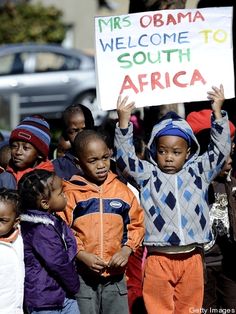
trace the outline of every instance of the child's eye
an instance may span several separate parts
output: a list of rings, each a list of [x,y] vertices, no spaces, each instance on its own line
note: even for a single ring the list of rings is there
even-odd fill
[[[8,220],[0,219],[0,223],[4,224],[8,223]]]
[[[94,159],[93,160],[89,160],[88,163],[93,164],[97,161]]]
[[[27,146],[23,146],[23,149],[26,150],[27,150],[31,148]]]

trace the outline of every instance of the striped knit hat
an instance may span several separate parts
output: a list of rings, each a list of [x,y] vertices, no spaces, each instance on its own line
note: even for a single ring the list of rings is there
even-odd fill
[[[46,158],[48,156],[49,150],[50,141],[51,141],[50,129],[49,125],[46,120],[45,121],[42,117],[36,116],[29,116],[31,117],[27,117],[21,121],[19,125],[12,131],[9,140],[10,145],[13,141],[24,141],[31,144],[35,147],[42,157]]]

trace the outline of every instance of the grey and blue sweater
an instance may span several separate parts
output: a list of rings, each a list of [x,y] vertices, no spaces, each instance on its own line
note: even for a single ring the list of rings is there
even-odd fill
[[[149,142],[147,146],[148,156],[147,160],[139,160],[136,156],[133,144],[133,127],[131,123],[127,129],[120,129],[117,125],[115,135],[115,153],[118,166],[125,176],[134,181],[140,186],[140,198],[141,204],[145,211],[145,224],[146,232],[144,241],[144,245],[157,247],[170,246],[183,246],[193,244],[201,244],[209,242],[212,238],[209,224],[208,187],[210,183],[217,175],[220,171],[224,163],[225,159],[230,154],[231,144],[227,113],[222,111],[223,117],[221,120],[216,120],[212,117],[212,124],[209,148],[203,155],[199,156],[199,144],[188,123],[183,119],[179,117],[175,120],[171,119],[164,119],[154,126]],[[187,132],[191,138],[193,152],[180,171],[175,174],[167,174],[162,172],[158,167],[156,162],[152,156],[155,156],[155,136],[162,129],[167,126],[168,123]]]

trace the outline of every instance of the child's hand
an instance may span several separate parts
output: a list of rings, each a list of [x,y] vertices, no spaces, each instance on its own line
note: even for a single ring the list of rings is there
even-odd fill
[[[210,91],[206,94],[208,94],[207,98],[211,100],[212,100],[212,109],[214,113],[216,119],[218,119],[222,118],[221,111],[221,109],[223,105],[225,99],[224,94],[224,89],[222,84],[221,83],[220,88],[218,88],[214,86],[212,87],[212,91]]]
[[[99,257],[94,254],[86,252],[87,251],[81,251],[77,254],[77,258],[81,261],[88,266],[89,269],[93,270],[93,271],[98,273],[102,273],[107,266],[107,263],[106,263]]]
[[[128,128],[128,124],[130,120],[132,110],[135,106],[134,105],[135,103],[133,102],[127,103],[128,99],[128,96],[124,97],[126,98],[121,99],[121,96],[119,96],[117,102],[117,112],[119,119],[119,127],[123,129],[124,129]]]
[[[108,264],[108,267],[116,268],[119,267],[124,267],[128,262],[129,257],[132,252],[132,249],[127,246],[123,246],[120,251],[114,254],[110,260]]]

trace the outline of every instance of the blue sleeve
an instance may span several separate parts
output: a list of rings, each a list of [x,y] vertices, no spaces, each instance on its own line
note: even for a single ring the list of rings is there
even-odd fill
[[[204,174],[207,182],[211,182],[219,173],[224,165],[225,160],[229,156],[231,149],[231,141],[229,127],[228,116],[226,112],[222,110],[222,119],[216,121],[213,116],[212,119],[211,124],[210,143],[207,150],[199,159],[198,165]]]
[[[0,188],[15,189],[17,189],[17,185],[15,177],[10,173],[6,171],[5,171],[0,174]]]

